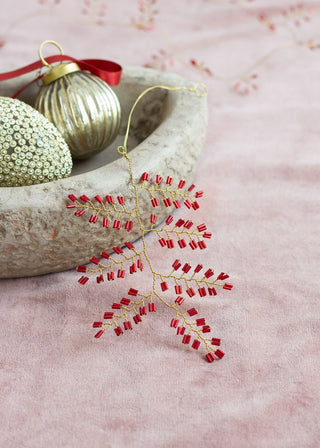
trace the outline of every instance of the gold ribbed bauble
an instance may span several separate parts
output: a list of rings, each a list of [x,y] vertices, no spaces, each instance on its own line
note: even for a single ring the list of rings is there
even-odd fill
[[[121,112],[119,101],[116,95],[108,84],[95,75],[81,70],[76,63],[62,63],[52,68],[42,57],[40,46],[39,55],[43,63],[51,68],[43,79],[43,84],[36,99],[35,108],[58,128],[69,146],[73,159],[84,159],[103,150],[112,143],[119,131]],[[52,43],[58,46],[63,54],[61,47],[53,41],[45,41],[42,45],[46,43]]]
[[[0,97],[0,187],[9,187],[24,186],[42,183],[67,177],[70,175],[72,167],[72,160],[70,152],[66,143],[59,132],[52,123],[51,123],[35,109],[19,100],[6,97]]]

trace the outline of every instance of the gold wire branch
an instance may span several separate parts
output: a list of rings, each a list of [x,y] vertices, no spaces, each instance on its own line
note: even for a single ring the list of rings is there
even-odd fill
[[[132,330],[131,318],[135,324],[139,324],[145,315],[156,312],[156,305],[155,301],[159,301],[173,311],[174,315],[170,324],[182,338],[182,342],[187,345],[191,342],[191,336],[193,336],[192,347],[197,351],[201,343],[206,347],[206,359],[210,362],[223,357],[224,353],[219,349],[220,339],[207,336],[212,330],[203,317],[198,317],[198,312],[192,305],[195,294],[201,297],[217,295],[215,287],[219,287],[225,290],[232,290],[232,285],[224,282],[229,276],[222,272],[216,277],[212,268],[205,270],[201,263],[192,268],[189,263],[183,263],[178,259],[173,262],[171,272],[167,273],[158,272],[154,266],[156,257],[148,248],[146,236],[150,232],[158,237],[160,245],[169,249],[174,247],[173,235],[181,248],[206,249],[205,239],[211,239],[211,234],[204,223],[196,225],[189,219],[178,219],[175,223],[173,216],[169,215],[162,226],[156,229],[156,209],[164,206],[171,210],[173,206],[180,209],[181,203],[192,212],[196,212],[200,207],[197,200],[204,194],[201,190],[193,193],[194,185],[187,188],[183,179],[179,180],[177,186],[170,176],[163,178],[157,174],[156,179],[150,179],[149,173],[143,173],[138,180],[134,178],[131,160],[127,150],[127,145],[132,116],[137,105],[144,96],[154,89],[164,89],[170,91],[187,91],[201,98],[207,94],[206,86],[199,82],[191,87],[182,86],[172,87],[159,85],[148,88],[140,94],[130,110],[123,145],[117,148],[118,153],[122,155],[127,163],[134,195],[134,207],[130,210],[126,209],[124,196],[113,197],[107,194],[105,201],[99,195],[95,196],[95,202],[85,195],[78,198],[72,194],[68,196],[72,203],[67,205],[67,208],[76,209],[75,216],[81,216],[87,211],[94,212],[89,221],[95,223],[100,213],[104,216],[103,225],[110,231],[122,228],[119,217],[126,216],[130,223],[134,222],[140,229],[142,249],[138,252],[130,241],[125,243],[126,248],[113,247],[114,256],[102,251],[99,259],[95,255],[89,260],[95,267],[79,265],[77,270],[83,274],[79,281],[83,285],[95,274],[98,283],[105,281],[102,272],[106,271],[108,280],[123,278],[128,271],[131,275],[146,268],[151,278],[150,290],[145,294],[134,288],[130,288],[126,296],[113,303],[110,311],[104,312],[104,321],[94,322],[93,327],[100,330],[94,335],[98,339],[108,328],[113,327],[117,336],[121,335],[127,330]],[[149,228],[143,227],[140,206],[141,194],[148,194],[152,205]],[[113,226],[107,227],[105,221],[112,217],[115,219]],[[183,302],[191,303],[190,308],[183,312]],[[188,239],[187,245],[183,237]]]

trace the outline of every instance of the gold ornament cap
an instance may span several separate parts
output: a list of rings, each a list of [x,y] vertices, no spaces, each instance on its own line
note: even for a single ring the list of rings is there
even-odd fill
[[[43,77],[43,84],[46,85],[50,84],[56,80],[68,74],[79,71],[81,70],[78,64],[74,62],[64,63],[59,64],[53,67],[44,59],[42,53],[42,49],[44,45],[49,43],[55,45],[60,51],[63,56],[64,52],[62,48],[57,42],[50,40],[46,40],[40,45],[39,50],[39,57],[44,66],[50,67],[50,71]]]

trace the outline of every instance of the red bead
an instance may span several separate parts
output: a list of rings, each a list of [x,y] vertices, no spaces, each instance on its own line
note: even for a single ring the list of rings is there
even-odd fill
[[[193,347],[195,350],[199,350],[198,349],[200,345],[200,341],[198,340],[194,340],[192,345],[192,349]]]
[[[195,197],[198,198],[202,197],[203,195],[203,191],[198,191],[195,193]]]
[[[113,197],[111,195],[107,195],[106,198],[106,199],[109,204],[113,204],[114,202]]]
[[[123,253],[122,249],[118,246],[117,247],[113,247],[113,251],[117,254],[122,254]]]
[[[130,288],[128,292],[128,294],[133,296],[137,296],[138,292],[138,290],[131,288]]]
[[[117,278],[124,278],[125,274],[125,270],[118,269],[117,276]]]
[[[162,239],[159,239],[159,242],[162,247],[166,246],[166,240],[164,238],[160,238]]]
[[[207,228],[205,224],[201,224],[197,226],[198,231],[201,232],[205,231]]]
[[[180,335],[178,334],[183,335],[185,332],[185,327],[178,327],[177,330],[177,335]]]
[[[176,259],[172,265],[172,267],[175,269],[173,270],[178,270],[181,265],[180,261],[177,259]]]
[[[99,284],[103,282],[104,282],[104,278],[102,274],[96,278],[97,283]]]
[[[94,215],[91,215],[89,219],[90,224],[91,223],[94,222]]]
[[[214,295],[213,296],[217,295],[217,293],[214,287],[210,288],[208,288],[208,292],[210,296]]]
[[[141,318],[137,313],[134,317],[133,315],[133,319],[135,323],[136,324],[140,323],[142,321]]]
[[[192,206],[192,204],[191,203],[188,199],[184,201],[184,203],[189,210]]]
[[[68,209],[74,208],[77,206],[74,204],[67,204],[66,207]]]
[[[150,216],[150,220],[151,224],[155,224],[156,223],[156,219],[157,219],[156,215],[152,214]]]
[[[166,184],[169,185],[171,185],[173,180],[172,177],[168,176],[166,180]]]
[[[68,197],[71,201],[77,201],[77,197],[75,195],[71,194],[69,194]]]
[[[191,265],[187,263],[183,266],[182,270],[183,272],[188,273],[191,268]]]
[[[171,321],[171,322],[170,326],[174,328],[177,328],[179,321],[179,320],[173,318]]]
[[[199,288],[198,290],[200,297],[202,297],[206,296],[206,291],[205,287],[201,287],[203,288]]]
[[[120,205],[124,205],[125,201],[124,202],[124,197],[122,196],[117,196],[118,201]]]
[[[186,222],[182,219],[180,219],[176,222],[175,226],[180,227]]]
[[[86,276],[82,276],[78,281],[79,283],[83,285],[86,284],[89,279],[90,278]]]
[[[205,325],[205,318],[198,318],[200,319],[196,319],[196,324],[197,326],[201,326]]]
[[[195,293],[192,287],[190,287],[190,288],[186,290],[187,294],[191,297],[192,297],[196,294]]]
[[[192,191],[194,189],[195,185],[193,184],[188,188],[188,192]]]
[[[108,228],[109,226],[109,220],[106,218],[104,218],[103,221],[103,227]]]
[[[112,308],[113,309],[121,309],[121,305],[117,303],[113,303]]]
[[[176,209],[179,209],[181,206],[178,200],[174,200],[176,201],[173,201],[173,203]]]
[[[112,319],[114,314],[113,312],[105,312],[104,315],[104,319]]]
[[[181,294],[182,293],[182,289],[181,285],[175,285],[175,290],[176,294]]]
[[[117,336],[121,336],[119,335],[123,334],[123,332],[120,326],[119,326],[113,330],[115,331],[115,332]]]
[[[127,330],[132,330],[132,326],[130,321],[125,321],[124,324],[124,329]]]
[[[182,341],[183,344],[189,344],[191,339],[191,335],[184,335]]]
[[[210,238],[212,237],[212,233],[206,232],[203,234],[203,238],[211,239]]]
[[[151,201],[151,203],[153,207],[157,207],[159,204],[158,200],[156,199],[158,198],[153,198]]]
[[[126,229],[129,233],[131,231],[133,226],[133,222],[131,221],[127,221],[125,224],[125,231]]]
[[[145,172],[144,172],[141,177],[141,181],[148,181],[149,179],[149,173]]]
[[[205,249],[207,247],[204,241],[198,241],[198,246],[200,249],[201,250]]]
[[[198,264],[194,270],[195,273],[201,272],[200,271],[203,267],[203,265],[199,264]]]
[[[193,222],[188,220],[184,223],[184,227],[188,229],[188,230],[193,226]]]
[[[132,243],[130,242],[125,242],[125,246],[130,250],[134,249],[134,247]]]
[[[197,242],[195,240],[191,240],[189,244],[193,251],[194,250],[198,247],[198,246]]]
[[[90,260],[90,262],[91,262],[95,264],[99,264],[100,260],[97,258],[93,256]]]
[[[156,310],[156,308],[155,303],[151,302],[153,303],[149,303],[148,306],[149,312],[155,312]]]
[[[85,210],[79,210],[74,213],[75,216],[79,216],[79,217],[83,215],[85,212]]]
[[[192,204],[192,208],[195,210],[199,209],[200,207],[197,201],[194,201]]]
[[[139,308],[139,312],[141,316],[144,315],[148,314],[147,313],[147,311],[146,306],[143,306]]]
[[[179,239],[178,242],[178,244],[181,249],[186,247],[187,245],[184,239]]]
[[[108,281],[113,281],[114,279],[114,272],[109,272],[108,274],[107,272],[107,277]]]
[[[137,272],[136,265],[134,262],[130,267],[129,272],[130,270],[130,274],[132,274],[136,272]]]
[[[81,265],[80,264],[77,268],[77,272],[84,272],[82,273],[86,272],[86,268],[87,269],[85,266]]]
[[[119,230],[121,229],[121,221],[119,220],[115,220],[114,223],[113,228],[115,228]]]
[[[173,217],[170,215],[169,215],[166,220],[167,221],[165,221],[167,225],[170,225],[173,221]]]
[[[161,286],[162,291],[166,291],[168,288],[168,286],[166,282],[162,282],[160,286]]]
[[[207,333],[211,332],[211,327],[209,325],[205,325],[204,327],[203,325],[202,331],[203,333]]]
[[[110,255],[108,253],[104,252],[102,252],[101,254],[101,258],[102,257],[106,259],[109,259]]]
[[[103,202],[100,196],[98,195],[96,195],[95,198],[97,201],[97,202],[102,203]]]
[[[94,322],[93,324],[93,328],[97,328],[102,327],[102,322]]]
[[[211,340],[211,344],[216,346],[220,346],[221,342],[222,341],[218,338],[212,338]]]
[[[186,182],[184,181],[186,180],[180,180],[179,185],[178,183],[178,188],[183,188]]]
[[[184,298],[182,296],[178,296],[175,301],[175,304],[176,302],[179,306],[180,305],[184,302]]]
[[[220,359],[223,358],[223,357],[225,354],[222,350],[218,349],[214,352],[215,356],[216,356]]]
[[[90,200],[86,195],[82,195],[81,197],[80,195],[80,199],[84,202],[89,202]]]
[[[96,338],[100,338],[104,331],[105,330],[101,330],[97,332],[94,337]]]
[[[126,306],[130,304],[131,300],[127,298],[122,298],[120,302],[120,304],[124,305]]]
[[[140,269],[142,272],[143,268],[143,264],[141,260],[139,258],[137,261],[137,265],[138,269]]]
[[[217,280],[224,280],[230,277],[229,276],[229,275],[226,274],[222,272],[218,275]]]
[[[215,362],[214,361],[215,359],[214,358],[212,354],[212,352],[211,354],[210,352],[206,354],[206,358],[209,363]]]
[[[190,315],[188,316],[193,316],[199,313],[197,311],[195,308],[190,308],[192,309],[187,310],[187,313]]]
[[[169,249],[174,248],[174,241],[171,239],[170,239],[166,241],[166,244]]]
[[[204,274],[206,278],[209,278],[215,273],[211,270],[213,269],[209,269],[204,273],[206,274]]]
[[[225,286],[224,284],[223,289],[230,290],[233,288],[233,285],[225,283]]]
[[[156,175],[156,182],[159,186],[160,184],[161,183],[163,179],[160,175]]]

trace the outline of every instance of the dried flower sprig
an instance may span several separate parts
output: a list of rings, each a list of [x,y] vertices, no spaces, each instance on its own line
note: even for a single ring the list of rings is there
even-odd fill
[[[156,6],[156,0],[139,0],[139,9],[140,15],[137,20],[132,20],[132,25],[138,29],[146,31],[153,30],[155,27],[155,17],[158,13]]]
[[[189,217],[176,219],[170,214],[160,228],[155,227],[157,220],[156,210],[162,206],[170,210],[184,206],[191,212],[196,212],[200,206],[197,200],[203,196],[203,191],[194,191],[195,185],[187,187],[184,179],[176,181],[170,176],[163,177],[158,174],[153,178],[146,171],[138,178],[134,177],[130,157],[127,151],[127,143],[132,115],[136,106],[143,96],[153,89],[184,90],[195,93],[199,98],[207,94],[204,84],[199,83],[191,87],[178,87],[156,86],[146,89],[137,99],[130,112],[123,146],[118,146],[118,151],[127,161],[131,183],[134,193],[133,207],[127,209],[124,196],[119,196],[115,199],[112,195],[101,196],[97,195],[91,200],[85,193],[77,198],[74,194],[70,194],[67,209],[75,210],[75,216],[82,216],[87,212],[90,224],[96,224],[101,214],[102,226],[110,231],[131,231],[134,224],[139,226],[143,248],[139,252],[131,242],[125,242],[124,247],[117,246],[113,247],[114,254],[103,252],[97,257],[93,255],[88,266],[79,265],[77,269],[82,275],[79,280],[80,284],[85,285],[93,275],[98,283],[119,279],[146,269],[150,276],[150,286],[146,292],[132,287],[128,290],[127,294],[111,305],[111,309],[104,313],[103,320],[94,322],[92,327],[100,329],[94,336],[99,339],[107,329],[112,328],[117,336],[123,335],[125,331],[132,330],[134,325],[138,325],[146,314],[156,312],[156,301],[160,302],[168,307],[173,313],[169,326],[175,329],[177,335],[182,336],[182,343],[196,350],[202,345],[205,349],[207,361],[211,363],[216,359],[221,359],[225,355],[219,347],[221,342],[219,338],[210,336],[211,328],[203,317],[199,317],[197,309],[189,302],[196,294],[201,298],[208,296],[215,297],[219,288],[230,291],[233,286],[227,282],[229,275],[223,272],[217,276],[212,268],[206,268],[200,263],[194,266],[177,258],[173,262],[168,273],[158,272],[154,266],[154,258],[148,249],[146,237],[148,233],[155,234],[162,248],[173,249],[177,243],[180,250],[189,247],[193,250],[206,250],[205,240],[211,239],[211,234],[204,223],[194,224]],[[150,201],[151,214],[148,223],[141,213],[141,196]]]

